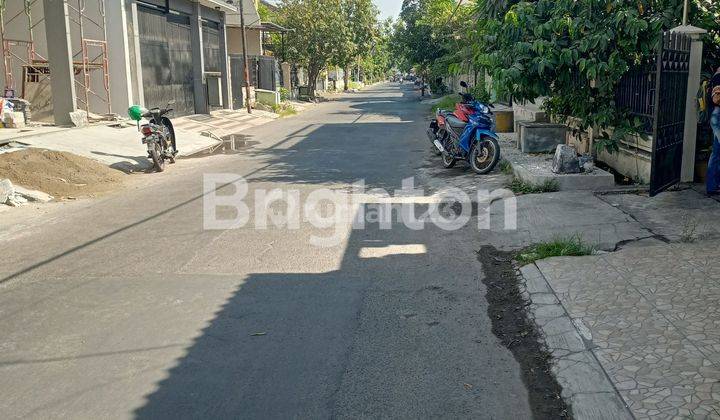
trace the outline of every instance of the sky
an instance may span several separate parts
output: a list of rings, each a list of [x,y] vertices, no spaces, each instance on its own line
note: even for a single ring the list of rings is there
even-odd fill
[[[373,0],[380,10],[381,12],[380,19],[384,19],[388,17],[392,17],[395,19],[399,14],[402,4],[402,0]],[[268,0],[272,3],[277,3],[277,0]]]
[[[381,12],[381,18],[384,19],[388,17],[396,18],[400,11],[402,4],[402,0],[374,0],[375,4],[377,5]]]

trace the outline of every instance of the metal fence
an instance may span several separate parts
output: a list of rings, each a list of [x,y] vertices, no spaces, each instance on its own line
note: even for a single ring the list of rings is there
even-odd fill
[[[655,94],[657,82],[657,71],[656,58],[654,57],[646,63],[632,67],[622,78],[615,92],[615,102],[617,107],[626,111],[629,115],[639,118],[642,124],[642,132],[649,135],[653,134],[655,103]]]
[[[251,85],[258,89],[275,91],[279,86],[280,74],[278,62],[276,58],[269,56],[248,56],[249,63],[248,67]],[[245,82],[243,66],[243,59],[242,55],[231,54],[230,56],[233,84],[233,86],[244,86]]]
[[[275,91],[279,86],[280,75],[278,61],[274,57],[266,56],[255,56],[256,64],[256,87],[260,89]]]
[[[641,131],[653,136],[651,163],[650,195],[653,196],[678,183],[681,178],[686,102],[691,39],[687,35],[670,32],[661,33],[656,53],[628,71],[621,80],[616,90],[615,99],[617,108],[633,116],[638,117],[642,124]]]

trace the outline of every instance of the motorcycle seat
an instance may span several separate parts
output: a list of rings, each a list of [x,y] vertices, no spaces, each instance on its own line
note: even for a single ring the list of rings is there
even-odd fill
[[[448,125],[454,129],[459,130],[460,130],[464,129],[467,124],[467,123],[454,116],[448,116],[446,119]]]

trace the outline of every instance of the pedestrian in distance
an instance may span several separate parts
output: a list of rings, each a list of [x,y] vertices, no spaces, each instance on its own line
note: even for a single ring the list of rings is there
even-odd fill
[[[707,195],[716,195],[720,194],[720,67],[718,67],[716,72],[712,77],[709,84],[707,103],[711,111],[710,116],[710,123],[713,133],[713,143],[711,155],[708,164],[706,187]]]

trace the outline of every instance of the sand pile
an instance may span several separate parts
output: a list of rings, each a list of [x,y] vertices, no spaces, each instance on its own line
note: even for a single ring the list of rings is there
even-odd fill
[[[47,193],[58,199],[94,196],[114,190],[122,184],[126,175],[120,171],[108,167],[94,160],[68,153],[32,148],[0,154],[0,179],[9,179],[14,184]]]

